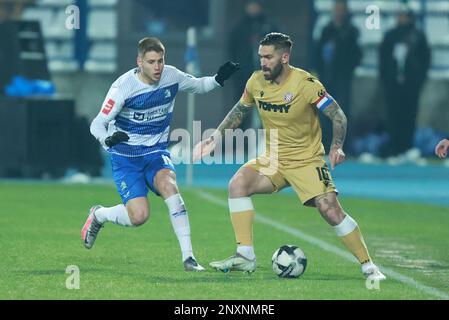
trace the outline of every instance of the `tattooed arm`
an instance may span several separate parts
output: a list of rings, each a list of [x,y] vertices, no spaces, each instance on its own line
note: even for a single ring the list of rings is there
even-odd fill
[[[206,155],[208,155],[214,150],[216,143],[216,139],[221,139],[224,135],[226,129],[233,129],[239,127],[243,120],[248,114],[250,112],[251,108],[244,105],[238,102],[231,110],[224,119],[219,126],[209,138],[199,143],[194,147],[193,154],[193,163]]]
[[[346,135],[347,125],[347,119],[344,113],[336,101],[334,100],[331,104],[324,109],[323,113],[332,121],[333,129],[333,136],[331,148],[334,147],[343,148],[344,143]]]
[[[344,113],[336,101],[334,100],[330,105],[325,108],[323,112],[327,117],[331,119],[333,126],[333,136],[331,145],[329,153],[329,157],[331,164],[331,168],[334,169],[334,167],[344,161],[345,155],[343,151],[343,147],[346,135],[347,125],[347,121],[346,117]]]
[[[211,137],[214,139],[219,135],[223,136],[226,129],[231,129],[238,128],[248,114],[251,110],[251,108],[244,105],[239,101],[231,110],[224,119]]]

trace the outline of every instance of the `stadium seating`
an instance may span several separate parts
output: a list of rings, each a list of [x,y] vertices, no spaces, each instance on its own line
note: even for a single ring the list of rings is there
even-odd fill
[[[367,0],[349,0],[348,3],[353,15],[352,20],[354,24],[360,31],[360,37],[359,41],[363,48],[364,55],[362,63],[355,72],[359,75],[366,75],[377,76],[378,51],[378,47],[383,37],[384,33],[395,25],[396,17],[401,1],[378,1],[374,2]],[[432,51],[432,66],[430,72],[430,77],[436,79],[449,79],[449,1],[429,0],[426,3],[426,14],[423,20],[423,28],[428,38]],[[318,16],[314,29],[313,34],[315,41],[319,38],[322,29],[331,18],[331,13],[333,6],[333,0],[316,0],[315,6]],[[366,13],[366,8],[373,4],[381,8],[380,14],[381,22],[379,30],[370,30],[365,27],[365,21],[369,14]],[[421,12],[421,1],[415,0],[409,2],[413,10],[418,14]]]
[[[66,10],[68,6],[73,5],[73,1],[69,0],[40,0],[36,2],[36,6],[26,8],[23,13],[22,18],[26,20],[36,20],[40,22],[45,40],[45,45],[48,58],[48,62],[50,71],[75,71],[79,69],[79,62],[76,57],[74,49],[76,40],[75,35],[75,30],[71,30],[65,27],[68,14]],[[115,7],[119,1],[115,0],[87,0],[87,45],[83,46],[86,54],[85,70],[95,72],[114,72],[116,69],[116,49],[115,40],[117,33],[117,12]]]

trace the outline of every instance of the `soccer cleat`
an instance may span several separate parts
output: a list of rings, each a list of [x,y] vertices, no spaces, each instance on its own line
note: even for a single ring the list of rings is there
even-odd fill
[[[386,280],[386,276],[382,273],[376,265],[371,262],[365,263],[367,264],[362,265],[362,271],[364,275],[367,280],[378,281]]]
[[[185,271],[204,271],[205,269],[205,268],[198,264],[196,260],[192,257],[189,257],[183,262]]]
[[[90,212],[88,217],[82,229],[82,238],[85,248],[90,249],[93,245],[100,230],[103,226],[103,224],[97,221],[97,220],[95,216],[95,211],[103,207],[99,205],[96,206],[93,206],[90,210]]]
[[[237,253],[237,254],[226,259],[221,261],[211,262],[209,265],[213,268],[220,271],[227,273],[231,271],[243,271],[249,273],[253,273],[256,269],[256,259],[251,260]]]

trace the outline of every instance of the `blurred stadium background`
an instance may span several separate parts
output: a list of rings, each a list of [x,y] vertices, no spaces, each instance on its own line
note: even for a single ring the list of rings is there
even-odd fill
[[[52,192],[68,183],[81,184],[105,184],[114,202],[111,174],[107,155],[89,133],[89,124],[98,112],[109,87],[118,76],[135,66],[137,40],[149,35],[159,37],[166,46],[166,63],[185,70],[187,61],[186,35],[188,27],[195,27],[197,32],[198,75],[211,75],[222,62],[230,59],[230,48],[233,44],[232,29],[243,16],[247,0],[164,0],[0,0],[0,133],[0,199],[10,204],[0,210],[3,230],[18,215],[32,214],[35,205],[31,202],[26,205],[13,204],[44,186],[39,195],[51,201],[43,192]],[[355,209],[364,212],[363,199],[385,200],[386,206],[371,203],[372,207],[383,207],[384,213],[394,215],[397,208],[401,215],[395,217],[398,228],[408,218],[407,212],[415,210],[414,216],[428,215],[430,221],[438,215],[441,237],[425,244],[438,252],[436,262],[428,256],[425,246],[412,254],[415,268],[409,275],[437,288],[438,294],[426,298],[449,298],[449,261],[446,254],[448,239],[441,230],[449,228],[449,162],[437,159],[433,154],[434,147],[441,138],[449,136],[449,0],[386,1],[348,0],[353,23],[360,32],[359,42],[363,53],[361,63],[357,66],[352,84],[352,115],[355,126],[351,134],[351,141],[359,141],[360,148],[352,152],[347,162],[332,172],[340,193],[353,201]],[[379,84],[378,63],[378,50],[385,32],[395,26],[399,5],[407,1],[417,16],[419,28],[426,34],[432,54],[431,65],[419,103],[414,148],[400,158],[382,158],[377,154],[382,124],[386,116],[382,90]],[[315,43],[319,40],[322,29],[332,19],[333,0],[267,0],[261,2],[278,30],[290,35],[295,43],[291,64],[314,72]],[[202,122],[203,130],[216,127],[232,106],[240,92],[234,78],[222,89],[196,97],[194,119]],[[189,168],[182,164],[177,166],[179,182],[189,192],[194,193],[195,187],[224,189],[239,165],[193,166],[193,182],[186,178]],[[69,188],[61,190],[60,198],[80,197],[79,209],[71,219],[81,225],[90,201],[96,199]],[[180,93],[177,98],[171,129],[187,128],[187,94]],[[380,8],[381,20],[379,30],[369,30],[364,26],[368,15],[365,8],[374,4]],[[384,251],[381,262],[397,271],[408,271],[403,262]],[[39,293],[9,288],[0,297],[39,297]],[[71,4],[79,8],[80,20],[79,29],[66,28],[67,18],[74,13]],[[401,295],[401,288],[387,296],[360,296],[364,298],[421,298],[426,296]],[[403,229],[403,241],[413,245],[415,241],[425,243]],[[413,233],[425,229],[426,219],[413,221]],[[64,209],[64,201],[60,201],[50,216]],[[26,275],[26,267],[23,272],[15,275],[17,280]],[[255,296],[259,298],[286,298],[281,296]],[[294,196],[286,191],[286,197],[293,202]],[[26,83],[32,80],[46,80],[40,83]],[[431,262],[419,265],[420,258]],[[430,206],[426,207],[413,207],[418,203]],[[323,298],[337,297],[331,292]],[[393,253],[400,256],[402,247]],[[10,265],[18,262],[11,256]],[[96,190],[94,186],[88,185],[87,190]],[[192,201],[205,201],[191,196]],[[345,297],[358,298],[357,293]],[[216,193],[225,200],[225,193]],[[318,293],[309,297],[320,298]],[[437,274],[425,270],[438,270]],[[42,264],[42,271],[49,267]],[[225,232],[233,234],[229,227]],[[78,232],[75,224],[73,234]],[[48,184],[57,186],[53,190]]]
[[[198,75],[214,74],[219,63],[231,58],[232,47],[245,48],[240,39],[232,39],[232,33],[245,11],[246,0],[219,1],[207,0],[158,2],[147,0],[120,1],[116,0],[2,0],[0,18],[3,22],[0,31],[4,37],[1,47],[0,106],[2,128],[8,132],[25,125],[17,139],[0,142],[5,155],[0,161],[0,176],[32,178],[64,176],[69,168],[94,176],[106,174],[104,156],[88,134],[87,127],[98,111],[108,89],[117,76],[135,66],[136,42],[147,35],[159,36],[167,46],[166,62],[186,70],[186,33],[189,26],[197,29]],[[362,60],[356,69],[352,83],[351,108],[353,127],[348,133],[354,152],[350,155],[366,162],[375,162],[379,148],[385,140],[382,130],[387,115],[378,73],[379,46],[386,31],[395,27],[400,1],[359,1],[349,1],[353,24],[360,33],[358,41],[362,51]],[[406,159],[389,159],[390,164],[413,162],[423,165],[433,158],[433,147],[439,139],[448,135],[449,109],[446,104],[449,98],[449,1],[415,1],[408,2],[417,15],[419,27],[425,32],[431,49],[431,66],[419,103],[414,144],[418,149],[408,154]],[[290,34],[295,42],[291,64],[315,72],[315,44],[319,41],[322,29],[332,18],[333,0],[285,1],[261,1],[269,20],[280,31]],[[224,89],[196,97],[195,120],[201,120],[203,129],[216,127],[241,93],[242,79],[233,78]],[[187,128],[187,94],[179,94],[171,128]],[[372,4],[379,6],[381,18],[379,30],[370,30],[364,25],[368,15],[365,9]],[[70,5],[76,5],[79,10],[79,29],[68,29],[66,23],[72,11]],[[49,80],[36,91],[21,83],[16,76],[23,76],[27,80],[38,79]],[[39,113],[33,113],[33,105],[41,106]],[[61,137],[70,144],[58,144]],[[38,140],[42,146],[36,148]],[[21,118],[15,115],[21,111]],[[63,121],[66,125],[58,127]]]

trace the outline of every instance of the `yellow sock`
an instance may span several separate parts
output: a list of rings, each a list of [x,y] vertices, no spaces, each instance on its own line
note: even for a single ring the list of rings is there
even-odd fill
[[[246,197],[240,198],[234,198],[228,200],[232,223],[236,239],[237,245],[242,246],[253,246],[253,224],[255,213],[251,199],[252,198]]]
[[[343,221],[338,225],[334,227],[335,231],[349,251],[356,257],[361,264],[371,261],[367,248],[360,230],[356,222],[348,215],[347,215]]]

